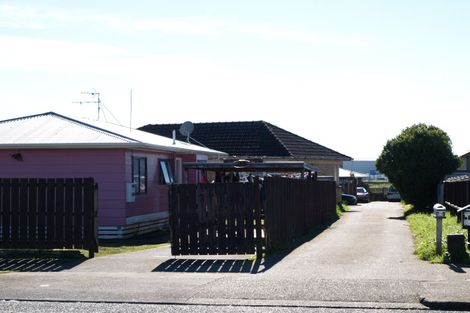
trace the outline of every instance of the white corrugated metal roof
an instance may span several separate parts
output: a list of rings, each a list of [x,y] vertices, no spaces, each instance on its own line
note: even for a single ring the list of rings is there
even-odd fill
[[[67,117],[53,112],[49,112],[43,114],[28,116],[4,121],[0,121],[0,149],[15,148],[89,148],[93,147],[120,148],[122,147],[152,149],[177,152],[189,152],[214,155],[225,155],[225,153],[180,141],[177,140],[174,145],[172,139],[142,131],[102,122]]]
[[[362,173],[345,169],[341,168],[339,168],[339,177],[350,177],[352,176],[358,178],[364,178],[369,176],[369,175]]]

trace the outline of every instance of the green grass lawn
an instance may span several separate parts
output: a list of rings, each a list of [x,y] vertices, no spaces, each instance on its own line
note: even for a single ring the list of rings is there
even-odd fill
[[[433,214],[426,211],[418,210],[414,209],[411,205],[405,205],[405,216],[409,223],[414,236],[415,244],[415,252],[418,257],[423,260],[429,261],[432,263],[445,263],[451,261],[447,252],[447,245],[446,240],[448,234],[463,234],[467,235],[467,230],[462,229],[461,224],[457,222],[457,217],[451,215],[447,212],[446,217],[443,221],[443,242],[442,249],[443,253],[440,255],[436,253],[436,218],[434,218]],[[464,263],[470,264],[470,260],[468,258]]]
[[[158,248],[161,247],[168,246],[171,244],[169,243],[163,243],[159,244],[150,244],[132,245],[110,246],[104,246],[100,245],[98,253],[95,253],[95,257],[99,257],[108,255],[132,252],[148,249]],[[84,250],[80,250],[82,254],[86,257],[88,257],[88,251]]]
[[[138,251],[148,249],[161,247],[170,245],[169,238],[169,231],[159,231],[146,234],[131,238],[125,239],[100,240],[99,245],[99,252],[94,254],[97,257],[108,255],[115,254]],[[86,252],[86,256],[88,256],[87,250]]]
[[[165,246],[169,246],[169,231],[158,231],[132,238],[124,239],[100,240],[99,243],[99,252],[95,253],[95,257],[137,251]],[[88,258],[88,251],[84,250],[69,250],[55,249],[53,250],[15,250],[7,251],[3,250],[1,255],[6,254],[4,257],[11,258],[50,258],[54,259],[61,258],[71,259],[78,258]]]
[[[370,184],[369,187],[370,190],[377,191],[388,190],[388,188],[392,185],[389,183],[381,183],[379,184]]]

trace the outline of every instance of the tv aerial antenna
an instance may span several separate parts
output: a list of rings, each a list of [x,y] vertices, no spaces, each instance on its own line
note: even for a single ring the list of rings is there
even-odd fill
[[[100,97],[100,93],[95,91],[91,91],[93,92],[81,92],[81,94],[85,94],[90,95],[94,98],[96,98],[96,100],[88,101],[75,101],[72,103],[86,104],[90,103],[98,105],[97,106],[97,119],[99,122],[100,118],[100,114],[102,103]]]
[[[98,105],[97,106],[97,121],[101,121],[100,120],[101,111],[104,118],[105,122],[109,122],[106,116],[106,112],[108,112],[118,125],[122,126],[122,125],[119,121],[113,114],[105,105],[101,100],[100,96],[100,92],[93,91],[91,92],[81,92],[81,94],[90,95],[95,99],[91,101],[74,101],[73,103],[85,104],[89,103]]]

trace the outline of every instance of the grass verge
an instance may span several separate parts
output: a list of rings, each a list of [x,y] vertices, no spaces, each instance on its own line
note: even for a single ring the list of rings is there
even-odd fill
[[[95,257],[99,257],[104,256],[123,253],[132,252],[148,249],[157,248],[170,245],[169,240],[169,232],[165,231],[158,231],[132,238],[124,239],[117,239],[99,240],[99,252],[95,253]],[[88,258],[88,250],[77,250],[55,249],[53,250],[0,250],[0,258],[31,258],[54,259],[75,259]]]
[[[349,206],[348,206],[344,204],[341,203],[336,206],[336,213],[338,218],[342,217],[342,216],[345,212],[349,211]]]
[[[428,261],[432,263],[447,263],[451,261],[447,249],[447,235],[452,234],[465,234],[466,236],[467,231],[461,228],[461,224],[457,222],[457,217],[447,214],[445,219],[443,219],[443,243],[442,248],[443,254],[436,254],[436,218],[428,211],[416,209],[411,205],[405,205],[404,215],[409,223],[414,236],[415,252],[419,259]],[[470,259],[468,258],[460,263],[470,264]],[[470,252],[467,248],[467,253]]]
[[[102,246],[100,245],[98,253],[95,253],[95,257],[98,257],[110,255],[123,253],[134,252],[149,249],[158,248],[171,245],[169,244],[171,243],[163,243],[159,244],[144,244],[135,246],[135,245],[110,246]],[[82,254],[86,257],[88,257],[88,251],[84,250],[80,250]]]

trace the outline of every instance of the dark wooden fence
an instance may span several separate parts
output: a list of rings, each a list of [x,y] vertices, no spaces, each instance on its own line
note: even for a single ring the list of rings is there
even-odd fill
[[[470,204],[470,178],[461,178],[457,177],[444,181],[444,201],[449,202],[457,206],[462,207],[466,206],[466,205]],[[446,205],[447,209],[456,214],[456,209],[451,206]]]
[[[170,193],[170,220],[172,255],[229,254],[252,254],[256,252],[259,257],[264,252],[288,242],[295,237],[305,234],[311,228],[322,223],[335,214],[336,206],[336,182],[323,182],[272,177],[264,180],[263,184],[256,183],[229,183],[177,185],[172,185]]]
[[[94,252],[98,252],[97,187],[92,178],[60,179],[22,179],[0,178],[0,248],[7,249],[85,249],[89,251],[89,256],[93,258]]]
[[[341,184],[342,189],[342,193],[349,194],[356,196],[357,194],[357,180],[355,179],[342,179]]]
[[[255,250],[262,251],[263,241],[261,227],[261,210],[259,194],[259,190],[255,184],[231,183],[219,183],[215,184],[207,184],[173,185],[170,192],[170,222],[172,255],[236,254],[254,254]]]
[[[312,228],[325,222],[336,214],[336,183],[332,181],[297,180],[279,177],[267,177],[264,183],[266,198],[265,220],[267,237],[267,249],[270,250],[281,246],[295,238],[304,235]]]

